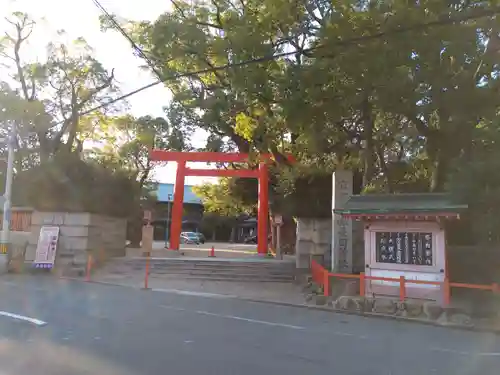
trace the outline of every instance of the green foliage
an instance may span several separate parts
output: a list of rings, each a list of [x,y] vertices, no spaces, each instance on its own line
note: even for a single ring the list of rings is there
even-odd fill
[[[38,210],[55,211],[81,211],[123,217],[129,217],[137,213],[140,206],[140,200],[139,185],[127,174],[122,171],[112,171],[100,165],[82,161],[75,157],[59,158],[22,172],[16,175],[13,188],[13,200],[14,204],[33,207]]]
[[[6,72],[12,72],[13,90],[25,101],[12,108],[13,112],[29,109],[28,119],[30,135],[26,143],[19,144],[26,154],[26,158],[41,162],[46,161],[60,153],[81,153],[84,139],[77,137],[81,133],[82,119],[81,113],[109,99],[110,94],[117,93],[113,72],[107,71],[95,57],[92,49],[83,38],[78,38],[68,45],[55,40],[47,45],[47,59],[34,64],[24,61],[26,44],[32,33],[36,31],[36,22],[24,13],[16,12],[6,19],[12,27],[0,41],[0,61],[6,68]],[[108,107],[91,116],[99,117],[112,108]],[[59,31],[59,36],[64,37],[64,31]],[[22,165],[33,165],[24,160]],[[34,113],[39,115],[33,118]]]
[[[166,76],[244,61],[286,51],[297,51],[294,55],[235,68],[178,78],[165,82],[174,94],[173,105],[183,107],[183,113],[193,124],[213,133],[207,148],[214,149],[214,140],[225,140],[229,147],[244,152],[272,152],[278,164],[283,164],[282,153],[293,152],[302,166],[275,170],[273,188],[275,206],[300,215],[322,215],[330,205],[328,175],[337,168],[352,169],[356,174],[357,190],[368,192],[442,191],[455,161],[471,151],[473,135],[482,119],[495,119],[499,105],[498,52],[500,23],[494,15],[468,19],[460,22],[446,22],[454,18],[464,19],[496,8],[497,1],[437,2],[433,0],[410,3],[404,0],[382,1],[343,0],[339,1],[308,0],[297,2],[282,0],[239,1],[233,0],[196,1],[178,0],[172,12],[159,16],[155,22],[130,23],[126,24],[136,41],[151,57],[156,69]],[[322,186],[321,191],[305,194],[314,185]],[[313,204],[299,206],[307,195]],[[418,26],[436,22],[445,23],[428,27]],[[414,26],[414,30],[398,32]],[[308,47],[320,47],[312,52]]]
[[[66,35],[62,30],[46,47],[46,59],[40,57],[37,63],[26,62],[24,58],[32,33],[37,33],[36,22],[25,13],[15,12],[7,18],[10,28],[0,40],[0,62],[10,76],[9,84],[0,81],[0,136],[6,136],[15,126],[17,133],[15,191],[16,202],[24,206],[31,205],[39,209],[77,211],[81,210],[125,217],[140,217],[139,207],[154,199],[152,192],[155,188],[151,178],[154,165],[149,159],[149,150],[154,147],[170,150],[188,150],[191,125],[187,125],[182,107],[173,105],[166,112],[166,118],[119,116],[109,115],[118,109],[127,109],[119,104],[107,105],[98,110],[90,111],[108,101],[119,93],[112,71],[108,71],[95,57],[94,51],[82,37],[68,43],[59,42]],[[3,157],[6,151],[2,144],[0,151]]]
[[[187,150],[189,134],[197,127],[210,133],[205,149],[215,151],[237,150],[251,155],[250,167],[255,167],[258,153],[272,153],[275,161],[271,174],[271,208],[288,215],[330,216],[330,174],[337,169],[355,170],[355,192],[412,192],[449,190],[470,203],[472,216],[488,211],[488,224],[477,233],[493,233],[498,210],[496,200],[497,181],[491,172],[499,155],[498,139],[500,18],[494,16],[498,1],[417,1],[304,0],[297,2],[286,0],[176,0],[172,11],[159,16],[155,22],[122,22],[124,26],[152,61],[156,71],[165,77],[178,77],[165,82],[174,95],[164,119],[121,117],[111,117],[103,111],[80,116],[80,112],[102,102],[117,89],[112,76],[95,58],[89,46],[80,38],[70,45],[50,44],[47,61],[29,65],[16,56],[16,44],[21,46],[35,25],[26,15],[16,14],[11,17],[13,29],[1,42],[0,54],[12,68],[14,85],[2,87],[1,108],[10,108],[1,115],[7,124],[19,124],[20,129],[34,129],[36,136],[21,135],[23,154],[17,165],[22,169],[55,159],[62,150],[106,167],[113,173],[124,172],[141,186],[146,186],[152,168],[146,153],[152,144],[165,149]],[[255,180],[222,179],[220,185],[204,185],[197,189],[208,211],[231,216],[254,212],[257,192]],[[178,74],[243,62],[250,59],[260,59],[253,64],[189,75]],[[86,153],[80,153],[84,140],[101,141],[102,147]],[[292,152],[299,163],[290,169],[283,155]],[[260,58],[289,51],[296,52],[286,57],[266,60]],[[101,19],[103,30],[111,26]]]
[[[237,189],[237,179],[221,178],[217,184],[208,183],[193,187],[193,191],[202,201],[206,212],[216,213],[222,216],[236,217],[243,213],[250,214],[255,212],[257,202],[255,198],[252,203],[247,201],[240,195],[234,193],[234,189]]]
[[[480,128],[474,134],[473,150],[469,154],[465,154],[455,160],[448,185],[448,190],[453,193],[456,199],[468,203],[469,207],[465,219],[473,233],[475,241],[499,243],[500,239],[498,228],[500,224],[499,214],[500,210],[500,176],[495,172],[500,166],[500,129],[498,121],[482,123]],[[470,232],[465,231],[465,236]]]
[[[155,164],[149,159],[149,152],[153,148],[176,151],[188,150],[188,135],[179,129],[174,127],[164,118],[147,116],[136,118],[128,116],[120,117],[107,117],[100,119],[98,128],[94,135],[96,139],[101,139],[99,146],[86,151],[86,157],[114,170],[126,170],[142,187],[149,180]]]

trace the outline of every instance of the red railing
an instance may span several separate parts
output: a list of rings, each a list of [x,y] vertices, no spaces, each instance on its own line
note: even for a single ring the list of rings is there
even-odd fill
[[[491,291],[495,293],[500,292],[500,287],[496,282],[489,285],[474,284],[450,282],[447,276],[443,282],[416,280],[407,280],[403,275],[398,278],[393,278],[370,276],[366,276],[364,272],[358,274],[351,274],[333,273],[329,272],[313,259],[311,263],[312,278],[315,283],[323,288],[323,292],[325,296],[330,296],[330,278],[333,277],[348,279],[359,279],[360,283],[360,295],[365,296],[365,286],[366,280],[382,281],[395,282],[399,282],[399,301],[405,301],[406,297],[406,284],[421,284],[443,286],[443,302],[446,306],[450,304],[451,287]]]

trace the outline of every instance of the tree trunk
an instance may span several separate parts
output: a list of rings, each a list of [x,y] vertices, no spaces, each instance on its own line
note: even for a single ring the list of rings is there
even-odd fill
[[[430,192],[442,192],[445,190],[445,186],[447,179],[447,175],[449,168],[449,160],[444,150],[440,150],[437,154],[437,156],[433,162],[433,168],[430,185]]]
[[[375,143],[373,138],[375,118],[372,110],[372,106],[367,95],[364,101],[362,106],[363,130],[363,138],[365,142],[365,146],[363,152],[364,166],[363,183],[363,187],[367,186],[372,180],[375,174],[375,153],[374,149]]]
[[[137,219],[140,217],[138,216],[133,218],[128,221],[127,230],[127,238],[130,242],[129,247],[133,248],[137,248],[140,247],[140,243],[142,239],[142,219]]]

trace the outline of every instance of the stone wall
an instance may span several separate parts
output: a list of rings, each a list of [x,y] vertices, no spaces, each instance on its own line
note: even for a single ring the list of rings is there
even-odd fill
[[[298,218],[296,228],[296,267],[300,269],[306,269],[310,268],[310,260],[314,259],[322,264],[325,268],[330,269],[331,265],[332,237],[332,220],[326,219]],[[353,273],[358,273],[363,271],[365,266],[364,253],[364,239],[363,235],[364,227],[362,222],[354,221],[352,226],[353,232],[352,236],[353,268]]]
[[[80,269],[85,267],[90,251],[93,255],[94,259],[97,264],[104,262],[108,257],[125,255],[126,233],[126,220],[106,216],[87,213],[41,212],[35,211],[33,215],[28,247],[25,260],[30,263],[35,259],[36,247],[41,227],[45,225],[52,225],[61,227],[56,260],[56,268],[63,271],[70,268]]]
[[[310,269],[310,260],[314,259],[329,267],[331,260],[332,225],[332,219],[298,218],[296,228],[296,246],[295,250],[296,262],[296,267],[299,269]]]

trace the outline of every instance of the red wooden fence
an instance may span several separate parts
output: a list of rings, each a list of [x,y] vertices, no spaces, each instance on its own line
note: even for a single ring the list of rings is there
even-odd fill
[[[494,283],[487,285],[450,282],[447,276],[443,282],[441,282],[418,280],[408,280],[401,276],[398,278],[391,278],[370,276],[366,276],[364,272],[360,273],[359,275],[353,274],[331,273],[314,260],[311,260],[311,269],[313,281],[317,284],[323,287],[323,292],[326,297],[330,295],[330,277],[345,278],[352,278],[360,280],[360,295],[365,296],[365,284],[366,280],[371,280],[395,282],[399,282],[399,297],[400,301],[405,301],[406,297],[406,283],[417,284],[438,285],[443,287],[443,301],[446,306],[450,304],[451,287],[491,291],[495,293],[500,292],[499,284]]]

